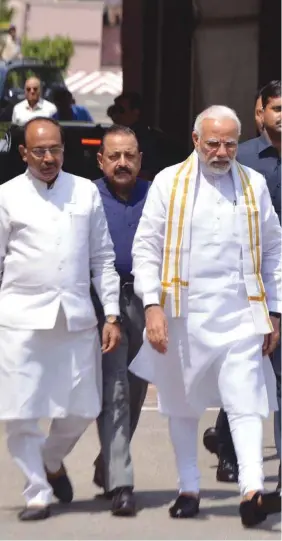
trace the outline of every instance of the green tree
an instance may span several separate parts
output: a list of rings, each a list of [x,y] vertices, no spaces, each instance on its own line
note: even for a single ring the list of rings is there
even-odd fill
[[[7,0],[0,0],[0,28],[6,24],[4,23],[10,23],[12,17],[14,12],[14,9],[9,7]]]
[[[22,53],[24,57],[37,58],[41,60],[50,62],[60,68],[61,70],[66,71],[70,61],[74,53],[74,48],[72,40],[68,37],[58,36],[51,38],[47,36],[39,40],[29,40],[28,38],[24,38],[22,42]]]

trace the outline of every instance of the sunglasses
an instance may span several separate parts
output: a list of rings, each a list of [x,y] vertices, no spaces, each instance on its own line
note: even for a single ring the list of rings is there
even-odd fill
[[[27,86],[26,91],[29,92],[33,90],[34,91],[38,91],[39,89],[39,87],[28,87]]]

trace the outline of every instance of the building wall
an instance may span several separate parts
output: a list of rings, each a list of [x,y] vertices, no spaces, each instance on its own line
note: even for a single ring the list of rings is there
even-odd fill
[[[149,122],[186,142],[191,150],[191,132],[195,116],[206,107],[212,104],[226,104],[235,109],[241,118],[243,126],[243,139],[255,136],[255,127],[253,118],[255,94],[261,82],[265,83],[270,79],[278,76],[280,68],[280,0],[187,0],[181,3],[168,0],[123,0],[123,28],[122,32],[124,83],[125,90],[137,90],[143,95]]]
[[[85,1],[66,0],[58,2],[47,0],[31,0],[21,3],[17,0],[17,9],[14,21],[18,28],[20,36],[25,34],[31,39],[40,39],[45,36],[49,36],[53,37],[57,35],[68,36],[72,39],[75,47],[75,53],[70,64],[70,71],[75,71],[82,70],[89,72],[100,69],[101,58],[103,16],[104,3],[100,1],[91,2]]]
[[[249,138],[255,135],[255,127],[253,118],[254,100],[258,84],[259,52],[259,20],[260,0],[236,0],[236,2],[222,2],[222,0],[197,0],[199,21],[193,35],[193,83],[192,108],[194,116],[210,105],[215,104],[223,104],[234,108],[243,122],[243,138]]]

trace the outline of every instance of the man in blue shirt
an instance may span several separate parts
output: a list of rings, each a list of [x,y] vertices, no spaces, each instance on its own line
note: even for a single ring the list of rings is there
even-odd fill
[[[241,163],[257,171],[265,176],[273,205],[281,224],[281,139],[282,117],[281,81],[272,81],[260,91],[262,106],[261,114],[262,132],[260,136],[245,142],[239,145],[237,160]],[[237,460],[230,432],[226,414],[221,409],[217,422],[217,429],[208,429],[204,436],[204,443],[209,450],[219,455],[219,463],[216,477],[220,481],[237,481]],[[281,341],[271,357],[277,385],[277,396],[279,411],[275,413],[274,429],[277,452],[281,461]],[[281,464],[279,470],[278,489],[281,485]]]
[[[73,97],[70,91],[63,87],[58,86],[53,88],[52,97],[53,101],[57,108],[57,112],[53,116],[53,118],[59,121],[69,121],[94,122],[88,110],[83,106],[79,106],[74,103]]]
[[[102,198],[109,229],[113,240],[116,257],[116,267],[121,279],[120,302],[122,337],[120,346],[114,354],[105,354],[103,360],[103,410],[98,420],[98,427],[101,444],[101,452],[95,461],[94,482],[104,489],[105,493],[112,498],[112,514],[119,516],[131,516],[135,514],[135,501],[133,491],[133,471],[130,453],[130,441],[137,425],[141,410],[147,391],[147,382],[128,372],[128,366],[136,355],[142,344],[145,324],[142,302],[134,293],[133,284],[131,251],[133,240],[143,209],[150,183],[137,177],[141,166],[141,155],[135,134],[130,128],[113,125],[104,136],[101,148],[97,156],[100,167],[105,176],[95,182]],[[93,298],[101,326],[103,321],[103,313],[96,294]]]

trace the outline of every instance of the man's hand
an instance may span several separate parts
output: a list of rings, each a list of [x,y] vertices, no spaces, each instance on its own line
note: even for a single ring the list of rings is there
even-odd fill
[[[146,327],[147,337],[151,345],[154,349],[160,353],[166,353],[167,349],[168,341],[168,331],[167,320],[163,310],[160,306],[151,306],[145,309],[145,313]]]
[[[103,354],[108,353],[113,351],[119,346],[121,339],[121,334],[120,325],[117,323],[107,323],[107,321],[104,325],[102,333],[102,347],[101,349]]]
[[[263,355],[266,356],[270,355],[274,351],[278,344],[280,336],[280,318],[273,316],[270,315],[270,319],[272,323],[274,329],[272,333],[268,334],[265,335],[264,340],[263,346],[262,351],[263,349]]]

